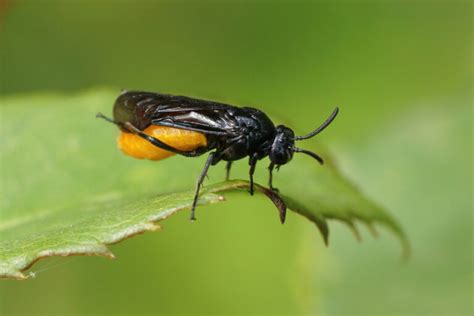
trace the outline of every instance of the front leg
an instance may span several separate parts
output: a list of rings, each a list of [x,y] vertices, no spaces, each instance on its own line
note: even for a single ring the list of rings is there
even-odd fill
[[[231,161],[227,161],[226,168],[226,176],[225,180],[228,181],[230,177],[230,173],[231,167],[233,162]]]
[[[273,177],[273,170],[275,166],[275,165],[272,161],[272,164],[271,162],[268,168],[269,170],[269,187],[272,191],[276,192],[280,192],[279,191],[277,188],[273,187],[272,183]]]
[[[206,161],[205,165],[198,178],[196,184],[195,192],[191,211],[191,216],[190,218],[193,222],[196,218],[195,217],[195,210],[197,203],[200,189],[207,174],[209,168],[214,161],[215,153],[210,153]]]
[[[254,185],[253,176],[258,159],[256,154],[255,154],[250,157],[249,162],[250,168],[249,172],[250,180],[250,194],[253,195],[254,193]]]

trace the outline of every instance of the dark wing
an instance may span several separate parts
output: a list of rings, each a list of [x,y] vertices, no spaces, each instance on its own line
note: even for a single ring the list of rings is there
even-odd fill
[[[118,102],[127,108],[133,108],[136,116],[142,117],[144,121],[148,122],[147,125],[151,124],[189,130],[211,135],[223,135],[233,137],[238,136],[238,124],[233,114],[240,109],[230,105],[211,101],[202,100],[181,96],[146,92],[130,91],[122,94],[119,98]]]
[[[161,113],[171,113],[175,112],[196,110],[211,109],[223,110],[225,109],[234,108],[233,106],[226,104],[210,101],[191,98],[183,96],[177,96],[166,94],[136,91],[126,91],[118,97],[119,102],[127,103],[131,103],[131,105],[141,108],[151,108],[154,110],[158,106]]]

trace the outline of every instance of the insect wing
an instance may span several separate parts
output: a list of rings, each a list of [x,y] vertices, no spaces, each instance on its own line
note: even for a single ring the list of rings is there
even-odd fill
[[[122,102],[130,102],[138,108],[147,118],[151,124],[155,125],[171,127],[204,133],[205,134],[225,136],[233,137],[238,136],[237,123],[230,113],[238,108],[229,105],[206,100],[202,100],[181,96],[177,96],[155,93],[132,91],[123,94],[120,98],[124,98]]]

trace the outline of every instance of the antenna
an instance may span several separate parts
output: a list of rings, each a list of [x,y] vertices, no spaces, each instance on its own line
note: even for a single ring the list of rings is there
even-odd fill
[[[292,151],[299,153],[303,153],[308,155],[314,158],[315,159],[322,165],[324,164],[324,161],[321,157],[315,153],[308,150],[302,149],[296,147],[292,149],[294,150]]]
[[[337,106],[333,112],[323,124],[316,129],[310,133],[306,135],[302,136],[297,136],[293,138],[296,140],[303,140],[308,139],[318,134],[322,131],[334,120],[337,115],[339,111],[339,109]]]

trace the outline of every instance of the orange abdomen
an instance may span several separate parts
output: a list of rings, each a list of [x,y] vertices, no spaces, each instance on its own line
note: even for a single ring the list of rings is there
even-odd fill
[[[143,130],[143,132],[158,139],[164,143],[174,148],[184,151],[191,151],[200,147],[207,146],[207,140],[205,135],[200,133],[186,130],[160,126],[152,125]],[[137,135],[125,132],[121,132],[118,138],[117,143],[118,147],[127,155],[140,159],[161,160],[176,154],[160,148],[154,145]]]

